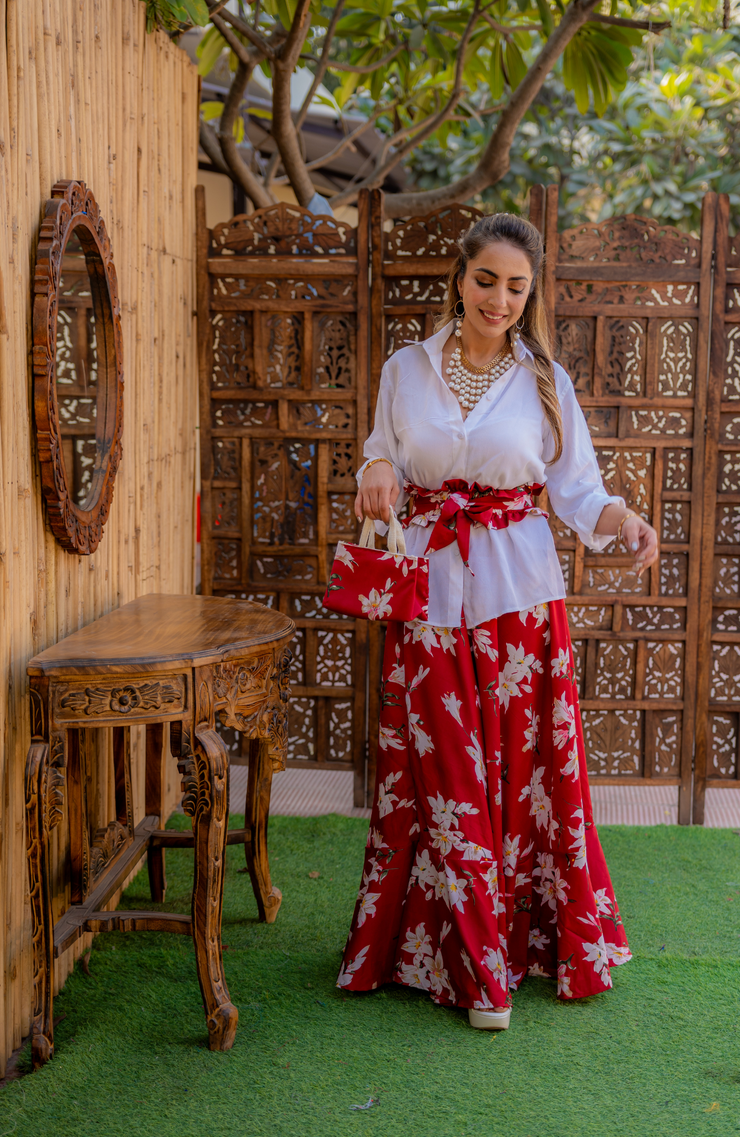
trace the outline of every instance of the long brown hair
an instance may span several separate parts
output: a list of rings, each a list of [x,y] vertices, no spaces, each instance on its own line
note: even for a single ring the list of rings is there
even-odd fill
[[[523,218],[509,213],[499,213],[485,216],[473,223],[458,239],[458,255],[447,276],[447,288],[442,310],[435,323],[436,331],[455,318],[455,308],[460,298],[459,285],[465,274],[469,262],[474,259],[489,245],[496,242],[506,242],[522,250],[528,258],[533,276],[532,286],[523,313],[523,327],[518,329],[523,343],[533,355],[539,396],[555,442],[555,454],[552,461],[556,461],[562,453],[562,414],[555,384],[550,333],[545,313],[541,271],[544,255],[542,238],[535,226]]]

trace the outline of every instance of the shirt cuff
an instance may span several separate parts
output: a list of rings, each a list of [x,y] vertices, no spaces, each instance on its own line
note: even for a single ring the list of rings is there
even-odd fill
[[[585,545],[595,552],[602,552],[614,540],[616,535],[597,535],[594,531],[603,510],[607,505],[612,504],[625,508],[625,500],[620,496],[610,496],[603,492],[590,496],[577,512],[574,518],[574,526],[578,535]]]

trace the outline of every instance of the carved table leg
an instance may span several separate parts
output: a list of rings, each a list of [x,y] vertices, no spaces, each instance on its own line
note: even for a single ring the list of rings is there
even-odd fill
[[[249,759],[248,782],[245,806],[245,857],[258,907],[260,920],[269,923],[275,922],[282,899],[282,892],[271,884],[268,855],[267,836],[273,767],[273,760],[267,740],[251,739],[249,745]]]
[[[49,834],[61,817],[63,774],[48,765],[49,747],[45,742],[35,742],[29,749],[26,766],[26,797],[27,853],[32,920],[33,978],[32,1063],[37,1069],[53,1056],[53,986],[54,982],[53,923],[49,855]]]
[[[215,729],[210,667],[194,670],[194,684],[196,695],[194,772],[185,778],[184,808],[194,816],[194,880],[192,904],[193,934],[199,980],[206,1010],[210,1050],[228,1050],[233,1046],[238,1020],[238,1009],[231,1003],[223,968],[221,942],[221,926],[224,866],[228,823],[228,755]]]
[[[150,815],[159,815],[161,828],[164,824],[164,725],[160,723],[146,726],[145,814]],[[165,849],[161,847],[150,847],[147,852],[149,882],[152,901],[164,903],[166,894]]]

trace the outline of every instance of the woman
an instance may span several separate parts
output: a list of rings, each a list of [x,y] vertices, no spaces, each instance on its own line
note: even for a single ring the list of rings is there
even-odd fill
[[[406,531],[407,552],[430,555],[429,622],[388,623],[383,670],[377,783],[361,889],[337,985],[350,990],[370,990],[390,980],[427,991],[436,1002],[467,1007],[471,1026],[484,1029],[508,1028],[513,991],[526,974],[556,977],[560,999],[583,998],[611,987],[610,966],[630,960],[630,953],[592,816],[563,578],[546,516],[534,500],[545,484],[551,509],[592,549],[602,551],[616,535],[634,554],[639,576],[659,556],[655,530],[604,490],[586,424],[567,374],[551,357],[540,273],[544,253],[539,232],[522,218],[502,213],[480,219],[463,235],[449,276],[444,314],[433,337],[396,352],[382,373],[375,424],[359,475],[356,515],[388,523],[390,506],[410,505]]]

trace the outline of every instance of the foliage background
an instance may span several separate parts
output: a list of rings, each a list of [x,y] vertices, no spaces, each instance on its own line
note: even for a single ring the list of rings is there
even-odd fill
[[[722,31],[722,7],[713,3],[670,0],[638,13],[644,18],[671,20],[672,28],[649,36],[635,50],[626,88],[599,114],[592,105],[581,115],[573,93],[566,90],[560,73],[552,74],[516,135],[509,172],[499,184],[478,195],[475,205],[523,212],[530,184],[558,182],[560,191],[561,226],[635,212],[659,218],[688,230],[698,230],[702,197],[709,189],[729,194],[734,213],[740,203],[740,25]],[[474,122],[452,132],[442,146],[436,137],[420,145],[408,163],[421,188],[436,186],[442,178],[458,178],[472,163],[481,146],[481,128]]]

